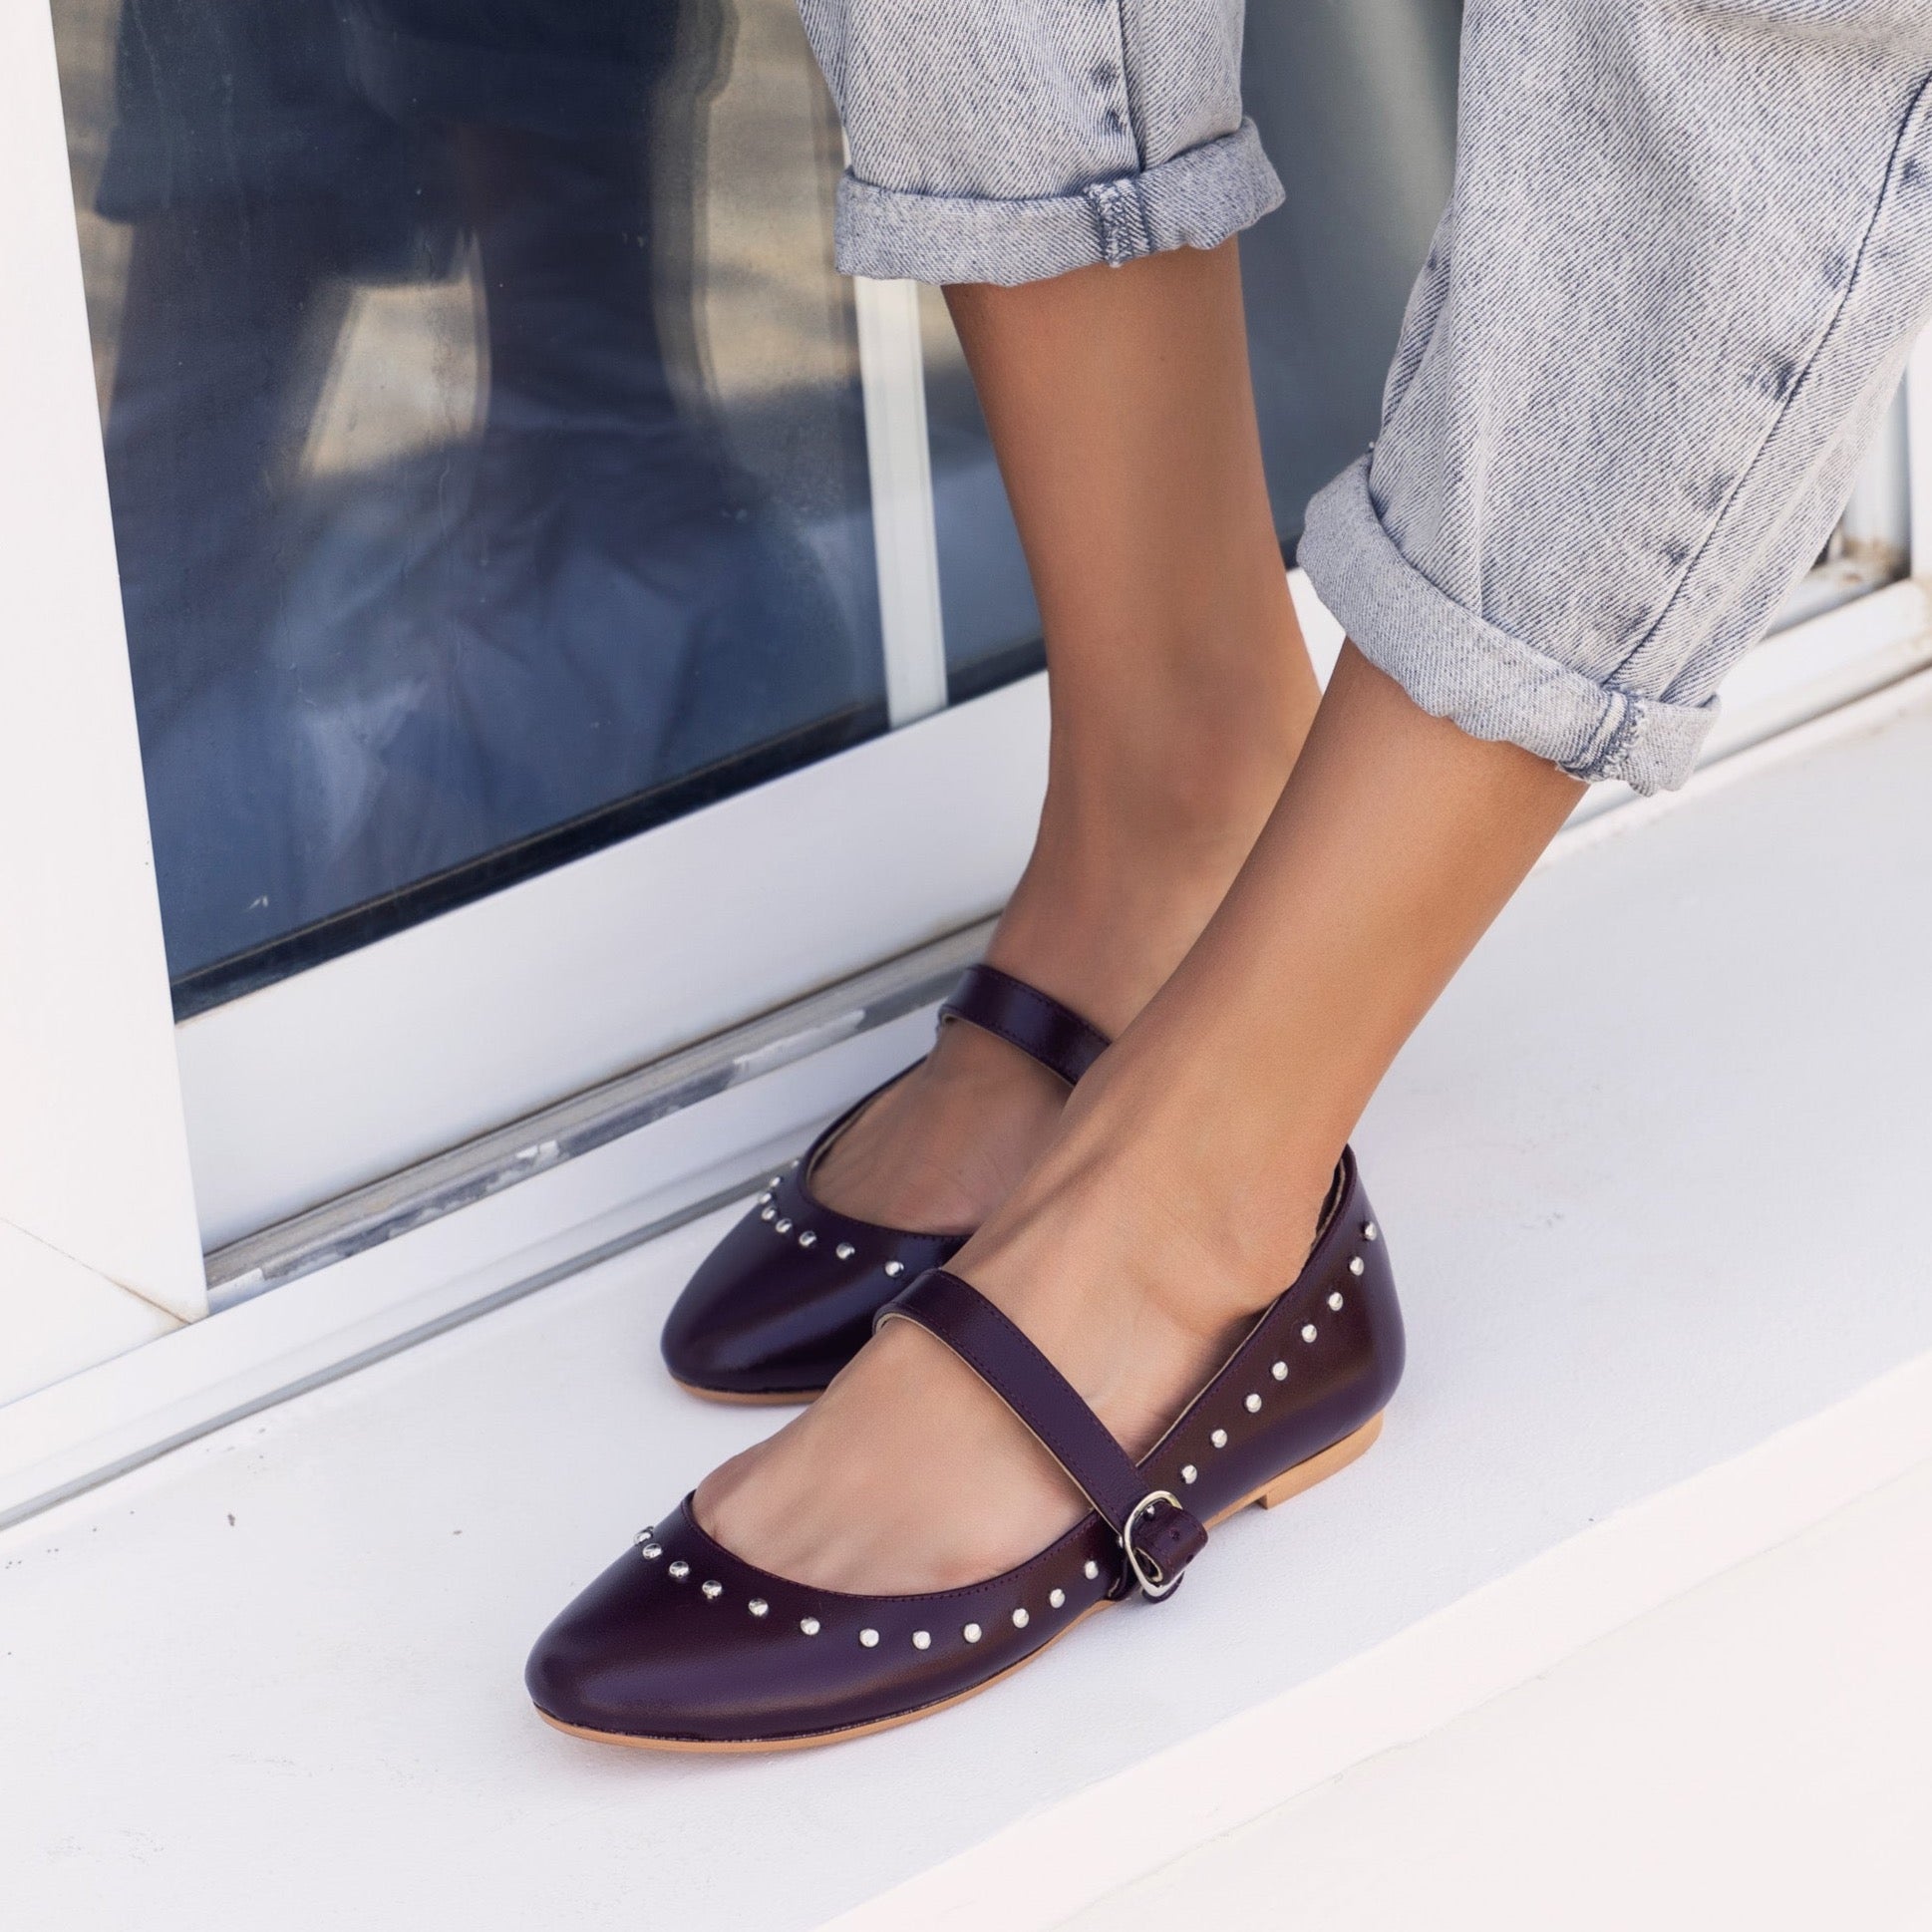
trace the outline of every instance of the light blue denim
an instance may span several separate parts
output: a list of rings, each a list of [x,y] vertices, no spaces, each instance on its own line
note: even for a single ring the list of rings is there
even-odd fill
[[[1585,779],[1622,779],[1645,793],[1682,784],[1717,713],[1717,688],[1823,546],[1932,302],[1932,0],[1467,0],[1462,47],[1458,160],[1452,195],[1411,299],[1375,446],[1311,503],[1299,559],[1359,647],[1425,707],[1477,737],[1515,743]],[[802,0],[807,25],[846,117],[853,161],[840,209],[840,266],[870,275],[1016,282],[1174,245],[1209,245],[1263,214],[1279,192],[1239,108],[1239,0]]]
[[[1828,536],[1932,300],[1932,0],[1472,0],[1465,11],[1457,171],[1451,198],[1412,297],[1374,450],[1315,497],[1299,554],[1317,588],[1362,649],[1428,709],[1481,738],[1513,741],[1584,779],[1623,779],[1644,793],[1682,784],[1715,717],[1720,679],[1763,632]]]
[[[842,116],[850,157],[836,210],[836,260],[845,274],[942,282],[1020,283],[1179,246],[1213,247],[1278,204],[1283,190],[1240,104],[1243,0],[800,0],[806,33]]]

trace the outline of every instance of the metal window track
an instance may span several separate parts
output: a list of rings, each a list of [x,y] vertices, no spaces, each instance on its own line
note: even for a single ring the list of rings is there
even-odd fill
[[[226,1308],[395,1238],[624,1136],[683,1109],[939,1001],[962,969],[982,955],[995,922],[987,919],[646,1065],[213,1251],[206,1256],[210,1312]]]

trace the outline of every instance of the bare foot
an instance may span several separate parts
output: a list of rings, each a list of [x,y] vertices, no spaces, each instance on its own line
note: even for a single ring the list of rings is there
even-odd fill
[[[1087,1503],[1043,1449],[969,1369],[912,1323],[889,1322],[812,1407],[776,1436],[723,1465],[700,1485],[695,1503],[702,1526],[729,1549],[774,1573],[825,1588],[874,1594],[956,1588],[1002,1572],[1037,1552],[1086,1513]],[[1127,1169],[1125,1156],[1091,1159],[1077,1132],[1058,1138],[1044,1174],[1036,1171],[994,1223],[966,1247],[954,1268],[1003,1308],[1049,1356],[1131,1454],[1147,1450],[1240,1338],[1249,1319],[1290,1282],[1313,1236],[1319,1189],[1263,1252],[1222,1242],[1204,1222],[1205,1198],[1191,1212]]]
[[[1203,1186],[1191,1156],[1201,1136],[1189,1104],[1128,1150],[1113,1143],[1100,1098],[1120,1083],[1116,1055],[1105,1055],[1074,1095],[1018,1051],[962,1023],[948,1026],[931,1057],[866,1111],[825,1154],[811,1180],[816,1197],[860,1218],[935,1231],[980,1228],[952,1265],[1028,1332],[1130,1452],[1150,1448],[1256,1313],[1288,1283],[1306,1252],[1328,1174],[1321,1174],[1265,1241],[1227,1242],[1219,1175]],[[699,1521],[728,1548],[775,1573],[822,1587],[876,1593],[951,1588],[998,1573],[1038,1551],[1085,1512],[1086,1502],[1013,1415],[941,1343],[898,1321],[876,1336],[806,1413],[706,1479],[695,1498]],[[1299,746],[1292,734],[1268,743],[1265,724],[1217,718],[1198,745],[1185,739],[1177,708],[1167,735],[1184,794],[1152,783],[1103,785],[1090,802],[1050,799],[1038,848],[989,950],[990,962],[1038,986],[1117,1038],[1153,997],[1211,918],[1269,814]],[[1148,1124],[1157,1110],[1145,1096],[1129,1101],[1125,1118]],[[1162,1064],[1150,1078],[1182,1093]]]
[[[963,1021],[944,1025],[928,1057],[875,1099],[818,1160],[809,1179],[811,1196],[859,1219],[931,1233],[968,1233],[1009,1196],[1052,1135],[1070,1091],[1061,1080],[1013,1046]]]
[[[1246,856],[1293,762],[1290,748],[1242,762],[1229,755],[1226,795],[1175,805],[1116,843],[1106,834],[1058,839],[1047,832],[1002,919],[988,952],[988,962],[1058,999],[1116,1038],[1158,990],[1204,928]],[[966,1233],[978,1227],[1010,1196],[1052,1139],[1070,1089],[1016,1048],[963,1022],[946,1024],[927,1059],[875,1100],[819,1159],[810,1181],[814,1198],[863,1220],[935,1233]]]

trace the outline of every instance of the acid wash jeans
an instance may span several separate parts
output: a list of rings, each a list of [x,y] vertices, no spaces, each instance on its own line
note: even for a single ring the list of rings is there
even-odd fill
[[[1584,779],[1622,779],[1644,793],[1682,784],[1716,715],[1718,686],[1823,546],[1932,302],[1932,0],[1467,0],[1461,57],[1459,151],[1451,197],[1410,301],[1374,447],[1312,502],[1298,557],[1357,646],[1426,709],[1484,739],[1512,742]],[[1211,246],[1268,211],[1280,190],[1239,104],[1240,0],[801,0],[809,36],[845,119],[852,161],[837,211],[839,264],[850,273],[928,280],[1020,282],[1174,246]]]
[[[1213,247],[1279,204],[1283,190],[1240,104],[1243,0],[799,0],[805,31],[843,119],[850,158],[836,212],[836,265],[847,274],[941,282],[1021,283],[1180,246]]]

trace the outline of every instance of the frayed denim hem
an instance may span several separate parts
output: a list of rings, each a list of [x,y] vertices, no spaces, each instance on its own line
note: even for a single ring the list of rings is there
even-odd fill
[[[1456,604],[1408,561],[1381,523],[1368,487],[1370,458],[1364,457],[1323,489],[1312,501],[1297,556],[1321,598],[1365,656],[1401,684],[1419,707],[1479,739],[1512,743],[1585,781],[1621,780],[1643,795],[1678,788],[1688,779],[1719,708],[1715,697],[1695,705],[1673,704],[1606,686]]]
[[[1234,132],[1128,176],[1098,182],[1064,194],[1019,200],[932,194],[881,187],[845,174],[839,185],[836,215],[836,266],[844,274],[935,283],[1022,284],[1102,263],[1116,264],[1178,247],[1213,248],[1280,204],[1285,194],[1250,120]]]

